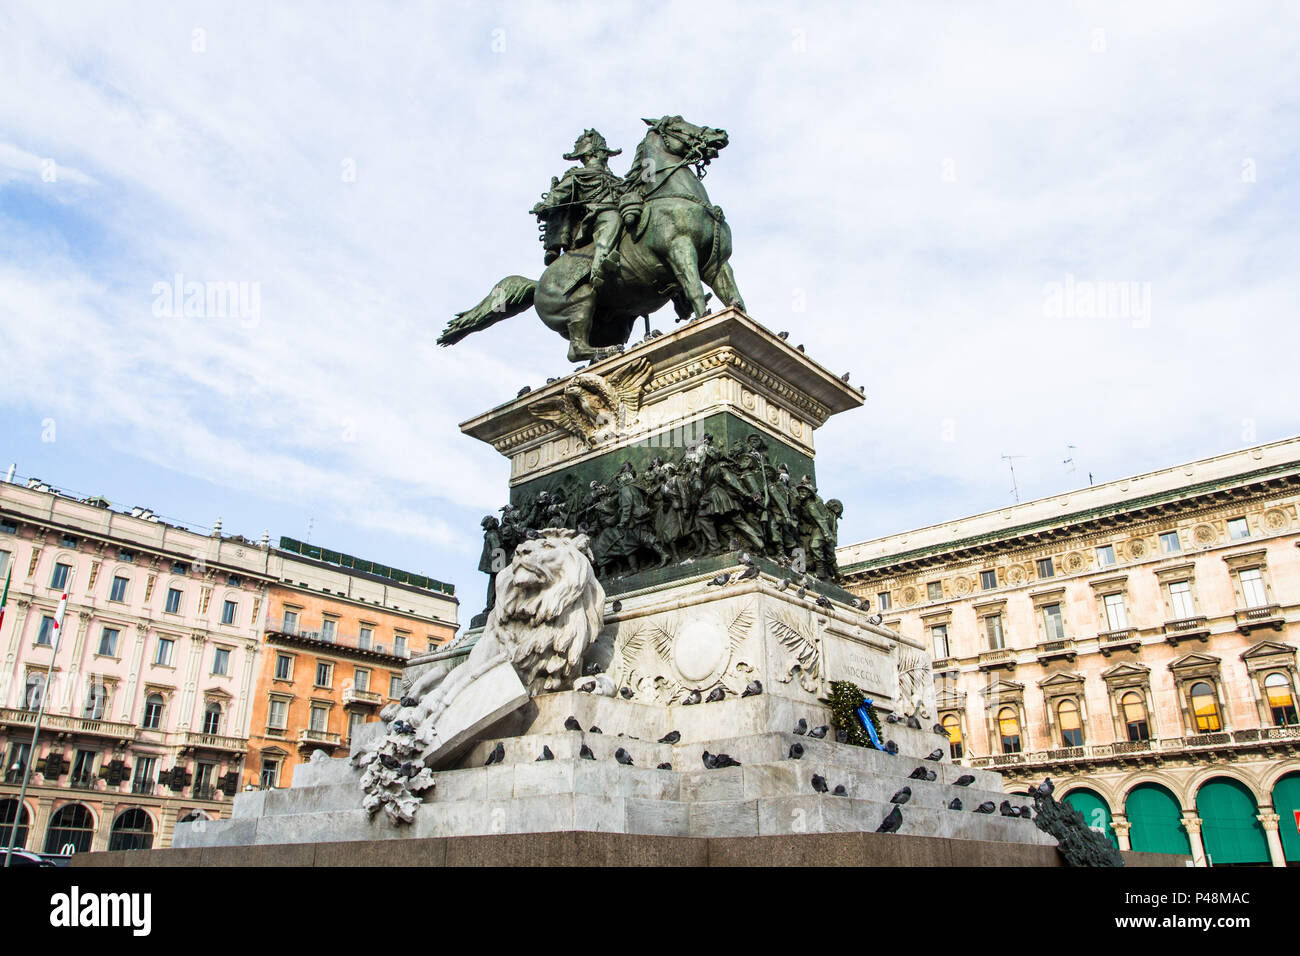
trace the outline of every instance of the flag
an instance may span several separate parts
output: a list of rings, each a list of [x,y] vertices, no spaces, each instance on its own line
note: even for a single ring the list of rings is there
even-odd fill
[[[57,655],[61,642],[61,633],[69,596],[70,586],[70,580],[62,593],[56,612],[53,627],[54,632],[53,649],[53,653]]]
[[[12,567],[13,563],[11,559],[3,592],[0,596],[0,628],[2,628],[10,585],[12,576]]]

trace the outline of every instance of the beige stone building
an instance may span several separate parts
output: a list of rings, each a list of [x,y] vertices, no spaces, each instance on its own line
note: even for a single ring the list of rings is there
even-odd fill
[[[1300,735],[1296,657],[1300,620],[1300,438],[1293,438],[841,548],[838,557],[852,591],[869,600],[887,626],[926,640],[932,652],[939,714],[957,760],[1004,773],[1012,790],[1050,775],[1064,797],[1123,849],[1190,853],[1199,865],[1300,865]]]

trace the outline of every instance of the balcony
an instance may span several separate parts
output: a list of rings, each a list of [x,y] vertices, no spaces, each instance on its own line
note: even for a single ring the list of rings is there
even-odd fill
[[[1129,741],[1009,754],[1001,754],[970,758],[969,765],[975,767],[1010,767],[1043,769],[1147,759],[1158,761],[1163,757],[1190,752],[1218,751],[1226,753],[1255,749],[1293,752],[1300,751],[1300,726],[1284,726],[1228,732],[1198,734],[1181,737]]]
[[[248,746],[245,739],[222,735],[197,732],[186,732],[183,737],[183,746],[187,748],[212,750],[233,753],[245,753]]]
[[[409,647],[399,650],[384,642],[376,642],[371,638],[363,639],[360,634],[327,633],[322,630],[307,630],[295,621],[287,623],[281,618],[268,620],[265,630],[268,635],[273,635],[282,643],[307,646],[316,649],[333,649],[391,663],[406,661],[410,656]]]
[[[135,739],[138,728],[133,724],[54,714],[45,712],[41,724],[43,731],[101,737],[123,742]],[[0,707],[0,725],[15,727],[34,728],[36,720],[36,711]]]
[[[151,795],[156,792],[158,785],[155,781],[149,780],[133,779],[131,783],[131,793],[141,795]]]
[[[298,746],[306,748],[334,748],[341,745],[341,735],[323,730],[307,728],[300,731],[298,737]]]
[[[215,800],[219,792],[215,786],[209,785],[204,786],[192,786],[192,799]]]
[[[1210,633],[1206,617],[1201,616],[1166,621],[1164,625],[1164,640],[1175,647],[1184,640],[1198,640],[1202,643],[1207,643]]]
[[[1003,648],[1001,649],[991,650],[980,653],[978,659],[978,668],[982,671],[994,670],[1004,668],[1013,672],[1017,664],[1012,649]]]
[[[380,694],[367,690],[360,690],[353,688],[345,688],[342,693],[343,706],[379,707],[383,700]]]
[[[1098,633],[1099,650],[1104,656],[1108,657],[1117,650],[1125,650],[1138,651],[1142,645],[1135,628],[1131,628],[1117,630]]]
[[[1037,659],[1040,663],[1046,663],[1052,660],[1062,659],[1073,661],[1077,656],[1076,640],[1071,639],[1063,639],[1043,643],[1038,645],[1036,653]]]
[[[89,790],[95,790],[96,777],[90,774],[70,775],[68,784],[72,789]]]
[[[1282,630],[1285,622],[1279,605],[1275,604],[1241,609],[1234,611],[1237,629],[1244,635],[1257,628],[1270,627],[1278,631]]]

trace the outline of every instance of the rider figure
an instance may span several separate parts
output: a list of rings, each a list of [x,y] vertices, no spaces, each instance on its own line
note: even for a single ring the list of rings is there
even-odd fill
[[[583,245],[589,237],[594,243],[591,271],[592,286],[598,287],[603,280],[617,273],[620,258],[615,247],[621,231],[619,200],[625,182],[608,168],[608,158],[621,154],[621,149],[611,150],[602,134],[589,128],[576,140],[573,151],[562,156],[566,160],[581,161],[582,165],[568,168],[562,178],[552,180],[552,186],[545,199],[534,206],[531,212],[546,223],[543,239],[546,250],[544,260],[548,266],[564,251]]]

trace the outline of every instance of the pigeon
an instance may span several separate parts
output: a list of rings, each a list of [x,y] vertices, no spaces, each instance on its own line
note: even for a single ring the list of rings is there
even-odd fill
[[[758,566],[754,564],[752,564],[747,567],[745,571],[740,574],[737,579],[738,581],[749,580],[758,577],[760,572]]]
[[[630,687],[624,686],[620,691],[620,695],[625,699],[631,699],[634,695],[634,693]]]
[[[1028,806],[1020,807],[1020,816],[1025,819],[1032,819],[1032,811]]]
[[[740,551],[740,541],[734,536],[728,539],[728,551]]]
[[[976,808],[974,812],[984,814],[990,814],[996,811],[996,806],[993,801],[986,801]]]
[[[579,755],[580,759],[590,760],[594,760],[596,759],[593,753],[587,745],[583,744],[580,749]]]
[[[492,751],[485,762],[485,766],[500,763],[504,757],[504,745],[499,741],[496,746]]]
[[[1049,777],[1045,777],[1043,783],[1031,789],[1029,794],[1040,794],[1046,796],[1050,796],[1054,789],[1054,786]]]
[[[702,698],[698,690],[691,690],[683,701],[683,705],[692,705],[700,703]]]
[[[530,540],[536,540],[541,538],[541,535],[539,531],[530,528],[526,530],[525,537]]]
[[[717,757],[706,750],[702,753],[702,761],[706,769],[715,769],[717,766]]]
[[[531,387],[526,385],[520,389],[517,393],[517,397],[521,397],[526,394],[527,394],[532,390]]]
[[[962,810],[962,803],[960,798],[954,798],[948,805],[948,809],[958,811]]]
[[[811,780],[812,786],[815,791],[819,793],[826,793],[829,789],[824,778],[820,775],[814,774]]]
[[[789,577],[782,579],[776,589],[783,592],[787,590],[793,582]]]
[[[796,735],[803,735],[807,733],[808,729],[808,725],[806,719],[800,718],[792,732]]]
[[[679,731],[673,730],[658,740],[658,743],[663,744],[675,744],[681,739],[681,735]]]
[[[798,344],[797,349],[802,353],[806,352],[805,346],[803,344]]]
[[[864,601],[857,597],[850,597],[849,605],[856,609],[864,609]]]
[[[845,785],[841,784],[836,786],[832,792],[833,795],[838,796],[847,796],[847,791]]]
[[[898,746],[894,740],[887,740],[885,746],[885,750],[892,755],[898,755]]]
[[[729,755],[724,753],[719,753],[715,759],[715,768],[722,768],[739,766],[742,764]]]
[[[1001,804],[999,810],[1001,815],[1005,817],[1019,817],[1019,811],[1011,806],[1008,800],[1004,800]]]
[[[548,761],[554,759],[554,755],[548,746],[544,745],[541,755],[534,762]]]
[[[620,764],[626,766],[633,766],[633,760],[630,754],[625,749],[620,747],[616,751],[614,755],[616,761]]]
[[[920,730],[922,729],[919,719],[914,715],[909,715],[906,720],[906,726],[911,729]]]
[[[400,700],[400,706],[404,708],[409,708],[418,706],[420,702],[419,699],[407,696],[403,696]]]
[[[890,798],[890,802],[901,805],[906,803],[910,800],[912,793],[910,787],[905,786],[899,790]]]
[[[778,333],[778,337],[783,341],[788,339],[789,333],[788,331],[782,331]]]
[[[725,572],[719,574],[709,581],[707,586],[724,586],[730,581],[730,574]]]
[[[754,562],[752,557],[746,552],[741,551],[737,558],[738,562],[747,566],[753,566]]]
[[[596,734],[603,734],[603,732],[598,726],[594,725],[589,729],[589,733]]]
[[[672,770],[672,764],[667,762],[658,764],[656,769],[661,770]]]
[[[809,731],[808,736],[813,739],[824,739],[829,730],[829,725],[822,725]]]
[[[818,595],[815,603],[819,606],[828,609],[833,608],[833,604],[829,599],[822,595]]]
[[[387,754],[380,754],[379,759],[381,764],[386,768],[392,770],[396,770],[400,769],[401,763],[397,758]]]
[[[581,731],[581,726],[574,716],[570,715],[566,720],[564,725],[567,730],[574,731]]]
[[[402,764],[399,771],[400,775],[410,778],[416,775],[419,771],[419,767],[413,762],[407,761]]]
[[[843,382],[848,383],[850,379],[850,372],[847,372],[839,378]]]
[[[927,770],[923,767],[918,766],[909,776],[909,779],[914,779],[925,780],[927,777]]]
[[[587,664],[587,665],[583,672],[587,676],[598,674],[601,670],[599,663],[593,661]]]
[[[801,759],[804,753],[804,749],[801,743],[796,742],[790,747],[789,754],[789,759]]]
[[[726,692],[724,687],[720,686],[711,691],[710,694],[705,698],[705,702],[718,702],[724,700],[726,696]]]
[[[548,377],[546,381],[547,384],[551,384],[559,380],[558,378],[554,377]]]
[[[401,720],[395,720],[392,726],[392,730],[396,733],[402,735],[414,735],[416,731],[416,727],[409,722]]]
[[[891,713],[886,716],[886,722],[892,724],[898,723],[900,719],[897,715]]]
[[[897,832],[903,820],[903,816],[900,807],[895,806],[891,811],[884,819],[876,831],[879,833],[892,833]]]
[[[932,769],[926,771],[926,775],[925,778],[927,782],[934,782],[937,778],[937,772]]]
[[[622,608],[622,601],[617,599],[612,602],[611,607],[611,612],[615,614],[619,613]]]
[[[973,783],[975,779],[973,775],[969,774],[963,774],[952,784],[955,786],[966,787]]]
[[[848,736],[847,731],[843,728],[836,728],[835,733],[835,739],[837,743],[848,743]]]
[[[748,684],[745,689],[741,694],[742,698],[747,697],[761,695],[763,692],[762,682],[756,679]]]
[[[946,737],[949,736],[947,730],[940,724],[937,723],[932,726],[932,731],[936,734],[941,735]]]
[[[861,394],[865,394],[865,385],[860,385],[859,384],[858,389]]]
[[[938,761],[942,759],[944,752],[942,748],[937,748],[934,750],[923,759],[931,761]]]

